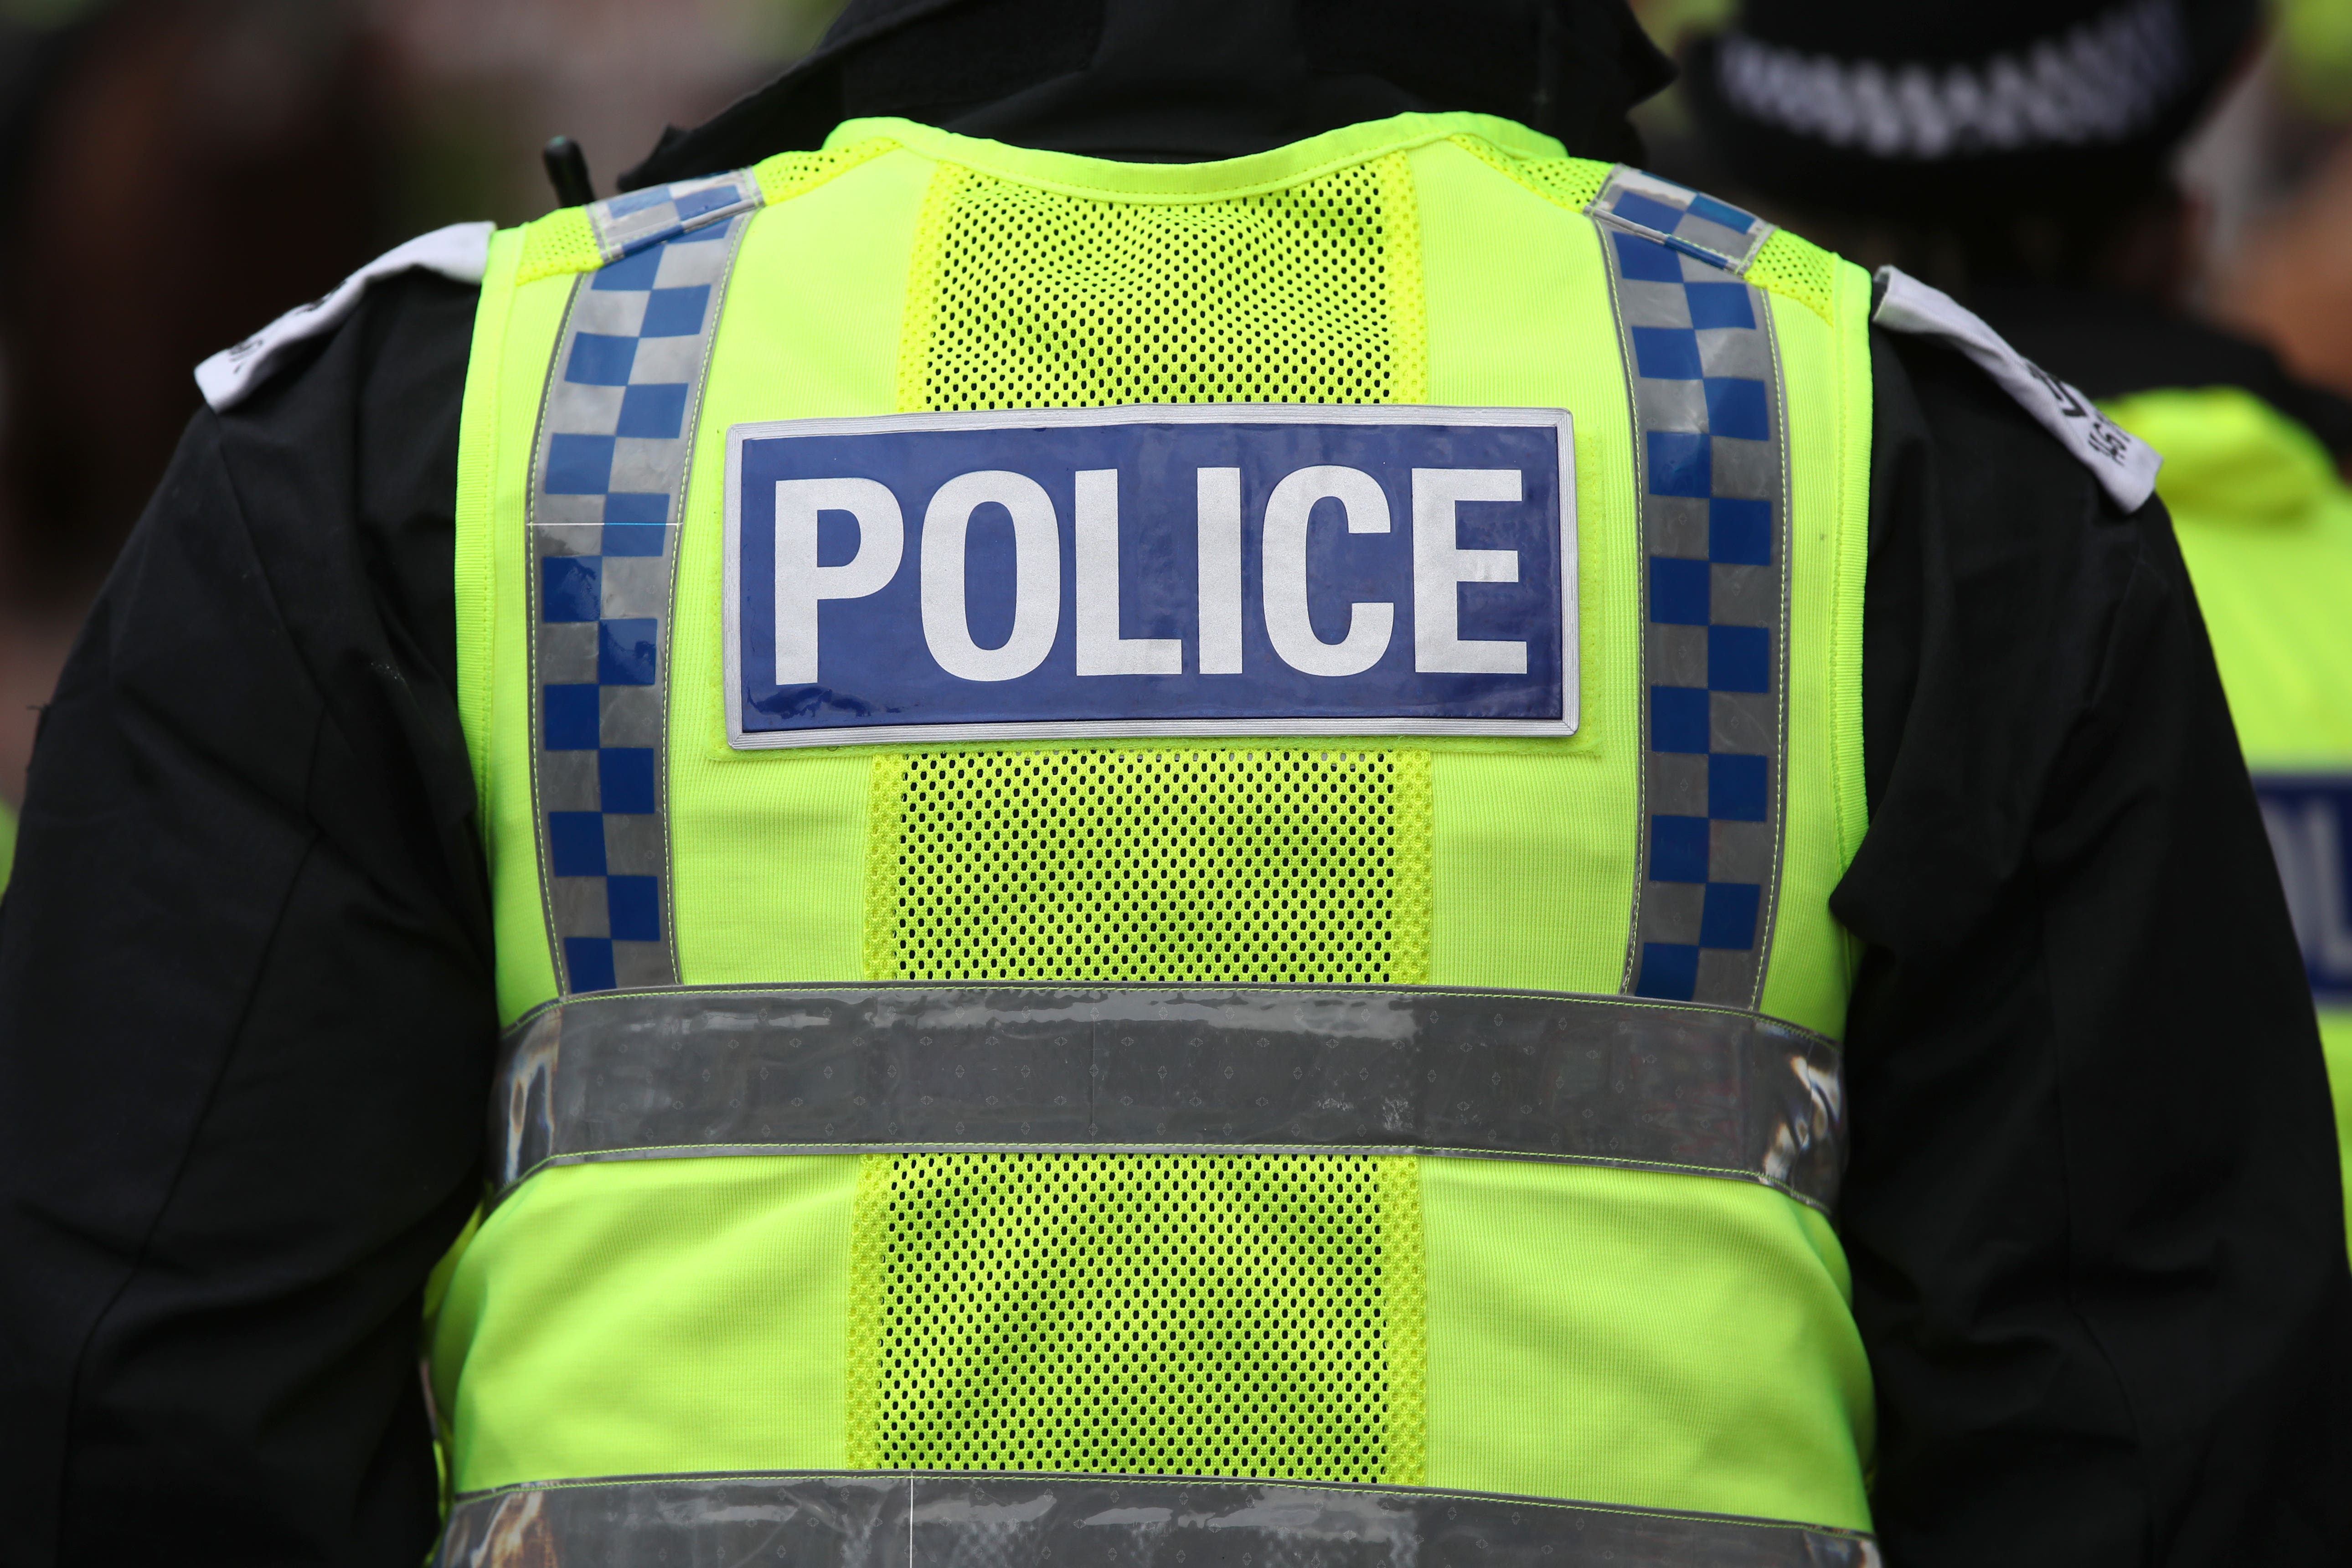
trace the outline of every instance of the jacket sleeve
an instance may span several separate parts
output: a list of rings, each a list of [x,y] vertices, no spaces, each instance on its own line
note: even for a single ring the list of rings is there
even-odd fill
[[[1872,826],[1832,905],[1864,947],[1848,1042],[1853,1152],[1843,1216],[1858,1316],[1876,1379],[1879,1435],[1874,1507],[1890,1563],[1900,1567],[2342,1563],[2348,1560],[2352,1321],[2327,1087],[2298,954],[2190,586],[2160,501],[2121,516],[2081,468],[1970,365],[1945,348],[1879,334],[1864,671],[1864,744]]]
[[[436,1530],[437,1484],[417,1370],[420,1288],[478,1199],[480,1132],[496,1026],[473,785],[455,711],[450,558],[458,407],[475,290],[421,276],[383,286],[349,323],[232,415],[199,414],[100,600],[41,723],[14,879],[0,911],[0,1488],[7,1563],[93,1564],[195,1562],[416,1565]]]

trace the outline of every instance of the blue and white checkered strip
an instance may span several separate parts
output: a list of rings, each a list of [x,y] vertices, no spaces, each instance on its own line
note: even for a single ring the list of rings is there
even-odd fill
[[[748,218],[719,213],[683,227],[676,214],[689,205],[655,190],[590,209],[601,237],[609,226],[598,209],[636,202],[618,224],[672,203],[667,228],[578,281],[548,380],[531,500],[534,616],[535,755],[542,880],[562,991],[568,993],[676,983],[662,775],[674,551],[705,370],[730,269]]]
[[[1753,215],[1680,184],[1619,164],[1587,210],[1678,251],[1735,273],[1744,272],[1775,227]]]
[[[758,184],[749,170],[638,190],[589,205],[586,211],[601,256],[609,263],[758,208],[763,199]]]
[[[1589,211],[1601,221],[1619,310],[1641,453],[1646,617],[1644,826],[1639,893],[1626,987],[1636,994],[1751,1007],[1759,994],[1778,879],[1785,747],[1786,497],[1780,377],[1766,297],[1723,265],[1663,237],[1644,208],[1639,224],[1622,223],[1609,205],[1612,192],[1636,192],[1628,171],[1619,170]]]

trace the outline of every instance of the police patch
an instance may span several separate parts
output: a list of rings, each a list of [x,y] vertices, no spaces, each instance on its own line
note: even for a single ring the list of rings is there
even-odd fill
[[[1578,723],[1576,561],[1570,417],[1561,410],[1214,405],[800,420],[731,428],[725,480],[730,742],[740,748],[1080,736],[1349,734],[1570,735]]]
[[[2322,1006],[2352,1007],[2352,775],[2256,773],[2252,780],[2316,1003]]]

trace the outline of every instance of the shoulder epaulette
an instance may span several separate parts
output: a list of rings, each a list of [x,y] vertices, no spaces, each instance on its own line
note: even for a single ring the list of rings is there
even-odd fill
[[[482,280],[494,225],[487,221],[451,225],[410,240],[352,273],[331,293],[293,310],[236,345],[210,356],[196,367],[194,375],[206,403],[216,412],[233,407],[264,382],[295,346],[330,331],[350,316],[374,280],[411,270],[426,270],[462,283],[478,284]]]
[[[2053,376],[2020,354],[1985,321],[1943,292],[1890,266],[1876,273],[1884,292],[1873,314],[1874,323],[1890,331],[1940,340],[1970,359],[2084,464],[2122,509],[2134,511],[2149,498],[2163,459],[2154,448],[2113,423],[2083,392]]]

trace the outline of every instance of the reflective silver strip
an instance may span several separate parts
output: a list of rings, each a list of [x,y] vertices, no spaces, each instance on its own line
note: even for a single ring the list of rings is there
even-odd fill
[[[575,997],[532,1015],[507,1035],[493,1106],[490,1146],[500,1194],[548,1164],[706,1155],[910,1150],[1244,1153],[1400,1152],[1573,1162],[1761,1182],[1825,1211],[1832,1206],[1844,1156],[1841,1057],[1831,1040],[1755,1013],[1610,996],[1426,988],[940,986],[874,984],[751,990],[683,988]]]
[[[730,1564],[800,1568],[1879,1568],[1880,1555],[1869,1536],[1747,1519],[1410,1489],[1247,1481],[960,1473],[843,1472],[783,1476],[686,1477],[553,1484],[461,1499],[452,1510],[436,1568],[675,1568]]]
[[[629,192],[590,205],[583,209],[599,251],[607,263],[753,210],[762,205],[762,194],[752,170],[746,169]]]
[[[677,974],[671,907],[665,762],[674,571],[702,386],[733,260],[760,191],[747,173],[632,193],[586,209],[606,266],[578,277],[549,371],[535,452],[529,524],[533,784],[542,894],[558,984],[566,994],[672,983]]]
[[[1789,603],[1786,426],[1780,363],[1768,297],[1741,276],[1772,229],[1753,214],[1621,165],[1586,211],[1598,222],[1621,329],[1642,485],[1643,801],[1636,850],[1641,862],[1622,989],[1647,997],[1754,1008],[1762,996],[1780,880],[1785,777]]]

